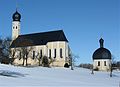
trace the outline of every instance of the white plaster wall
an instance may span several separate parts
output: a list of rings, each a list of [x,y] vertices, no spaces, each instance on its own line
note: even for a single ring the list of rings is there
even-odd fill
[[[13,21],[12,24],[12,40],[16,39],[20,33],[20,22],[18,21]],[[17,26],[17,30],[16,28]]]
[[[68,58],[68,52],[69,54],[68,49],[68,43],[63,41],[57,41],[55,42],[48,42],[47,45],[33,46],[31,47],[33,48],[31,52],[30,52],[28,56],[29,56],[28,60],[28,64],[33,65],[38,65],[38,61],[39,62],[37,58],[33,59],[35,60],[32,59],[33,55],[33,51],[35,51],[36,54],[34,55],[36,55],[41,52],[39,51],[42,50],[42,55],[45,56],[49,57],[49,49],[51,49],[51,57],[54,58],[54,49],[56,49],[56,55],[55,62],[50,65],[56,66],[60,66],[63,67],[65,63],[66,63],[70,62],[65,59]],[[15,56],[16,56],[16,58],[14,62],[14,64],[18,65],[23,63],[23,62],[22,58],[20,61],[18,57],[19,57],[19,53],[17,52]],[[62,54],[63,58],[60,58],[60,48],[62,48]]]
[[[27,63],[30,65],[38,65],[38,61],[39,62],[37,58],[37,54],[39,58],[38,52],[39,54],[41,49],[42,51],[42,55],[45,55],[47,53],[43,51],[47,50],[46,49],[46,46],[44,45],[40,45],[42,46],[32,46],[31,45],[32,49],[29,54],[28,57]],[[14,64],[17,65],[21,65],[23,63],[23,59],[20,59],[19,61],[19,51],[17,49],[15,56]],[[33,51],[35,51],[35,54],[36,58],[32,59],[33,57]],[[16,48],[19,49],[20,51],[20,48]],[[13,48],[12,49],[13,51]]]
[[[56,57],[57,55],[57,59],[65,59],[65,57],[68,57],[68,43],[63,41],[58,41],[54,42],[48,42],[47,45],[48,53],[50,48],[51,49],[51,53],[52,55],[50,56],[54,57],[54,49],[56,49],[56,55],[57,53]],[[62,48],[62,54],[63,58],[60,58],[60,48]],[[49,57],[49,52],[48,55]]]
[[[94,60],[93,63],[94,69],[97,68],[102,71],[109,71],[110,69],[111,60],[109,59],[97,59],[99,60]],[[100,61],[100,66],[98,66],[98,61]],[[104,66],[104,61],[106,61],[106,66]]]

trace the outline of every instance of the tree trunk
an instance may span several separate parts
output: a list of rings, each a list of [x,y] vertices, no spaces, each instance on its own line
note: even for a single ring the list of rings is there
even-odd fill
[[[22,64],[24,67],[24,58],[23,60],[23,64]]]
[[[94,74],[94,66],[92,64],[92,70],[91,74]]]
[[[110,72],[110,77],[112,77],[112,66]]]
[[[23,64],[21,65],[25,66],[24,65],[25,58],[23,56]]]
[[[39,67],[40,65],[40,58],[39,60]]]
[[[73,61],[71,56],[71,70],[73,70]]]
[[[26,66],[28,66],[27,62],[28,56],[26,54]]]

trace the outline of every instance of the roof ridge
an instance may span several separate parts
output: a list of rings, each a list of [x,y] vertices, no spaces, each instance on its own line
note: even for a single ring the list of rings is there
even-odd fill
[[[53,30],[53,31],[41,32],[37,33],[33,33],[20,35],[18,36],[24,36],[31,35],[40,34],[49,33],[62,31],[63,33],[63,30]]]

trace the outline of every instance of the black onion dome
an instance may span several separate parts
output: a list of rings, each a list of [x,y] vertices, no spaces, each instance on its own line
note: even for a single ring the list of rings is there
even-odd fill
[[[17,10],[13,15],[13,17],[12,15],[13,21],[20,21],[21,17],[20,12],[19,14]]]
[[[99,40],[100,46],[101,47],[97,49],[93,54],[93,60],[96,59],[111,59],[111,53],[108,49],[104,48],[104,44],[103,46],[104,40],[102,38]]]
[[[102,47],[102,48],[97,49],[93,54],[93,60],[96,59],[111,59],[111,52],[107,49]]]

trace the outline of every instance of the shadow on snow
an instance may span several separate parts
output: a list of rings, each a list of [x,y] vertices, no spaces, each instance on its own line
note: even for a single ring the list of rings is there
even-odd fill
[[[6,70],[0,70],[0,76],[1,76],[14,77],[25,77],[25,74],[22,74],[18,72],[14,72]]]

